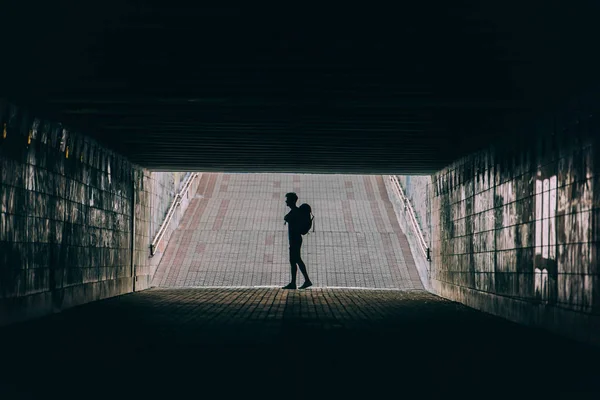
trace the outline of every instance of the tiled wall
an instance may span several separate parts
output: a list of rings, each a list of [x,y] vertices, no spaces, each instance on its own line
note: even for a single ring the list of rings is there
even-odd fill
[[[575,117],[561,124],[546,124],[550,128],[535,134],[524,135],[522,140],[491,148],[458,161],[433,176],[431,196],[432,245],[431,284],[433,291],[443,296],[515,321],[544,327],[577,339],[600,344],[600,291],[598,247],[600,236],[600,168],[598,144],[599,133],[597,118],[589,115]]]
[[[152,174],[139,168],[85,136],[70,131],[60,124],[41,120],[14,106],[0,100],[0,325],[61,310],[79,304],[132,291],[148,287],[151,208],[151,193],[147,190]],[[131,255],[132,195],[136,195],[135,212],[135,250],[133,260]],[[170,199],[162,196],[161,201],[170,203]],[[132,279],[135,270],[138,283]]]

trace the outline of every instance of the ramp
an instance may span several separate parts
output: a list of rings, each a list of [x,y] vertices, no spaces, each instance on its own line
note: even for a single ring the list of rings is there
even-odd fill
[[[288,239],[283,217],[289,210],[285,205],[285,192],[297,192],[300,204],[306,202],[312,206],[315,217],[315,231],[304,237],[302,256],[315,287],[375,288],[386,289],[423,289],[405,237],[399,227],[381,176],[289,174],[226,174],[204,173],[197,193],[179,227],[171,238],[154,279],[154,285],[162,287],[229,287],[282,286],[289,282]],[[304,282],[299,274],[298,283]]]

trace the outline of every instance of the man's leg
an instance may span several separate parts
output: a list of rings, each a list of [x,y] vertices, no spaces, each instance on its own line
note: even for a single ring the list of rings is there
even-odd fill
[[[305,264],[304,263],[300,257],[297,264],[305,280],[309,280]]]
[[[291,282],[287,285],[282,288],[284,289],[296,289],[297,264],[297,260],[299,259],[299,247],[290,245],[289,251],[291,270]]]
[[[302,260],[300,258],[300,262],[299,260],[298,265],[302,274],[303,274],[305,281],[303,285],[299,287],[302,289],[312,286],[312,283],[309,278],[308,275],[305,264],[304,264]]]
[[[298,255],[297,262],[298,266],[305,280],[304,284],[299,288],[302,289],[312,286],[312,283],[309,278],[307,271],[306,266],[301,258],[301,245],[298,249],[297,257]]]

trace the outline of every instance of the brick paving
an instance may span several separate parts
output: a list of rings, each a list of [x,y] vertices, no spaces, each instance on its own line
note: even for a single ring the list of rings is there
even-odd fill
[[[598,398],[598,392],[582,396],[581,391],[598,391],[599,351],[549,334],[514,324],[437,297],[421,290],[316,289],[304,291],[289,291],[273,288],[217,288],[175,289],[156,288],[80,306],[45,318],[0,329],[0,339],[3,345],[0,367],[0,399],[99,399],[306,398],[331,399],[420,397],[426,398],[550,398],[567,391],[563,398]]]
[[[228,174],[204,173],[196,197],[191,203],[179,228],[172,237],[154,279],[153,285],[163,287],[217,287],[282,286],[289,282],[287,227],[283,223],[283,217],[288,211],[283,200],[286,192],[295,191],[299,196],[299,204],[307,202],[312,206],[315,217],[315,231],[304,237],[302,256],[315,287],[337,287],[422,289],[406,239],[397,222],[381,176],[286,174]]]

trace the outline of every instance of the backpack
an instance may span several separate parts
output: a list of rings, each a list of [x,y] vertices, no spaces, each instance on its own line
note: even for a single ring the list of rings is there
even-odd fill
[[[310,230],[313,225],[314,215],[313,217],[311,207],[305,203],[299,206],[300,214],[300,233],[305,236]],[[314,227],[313,230],[314,233]]]

